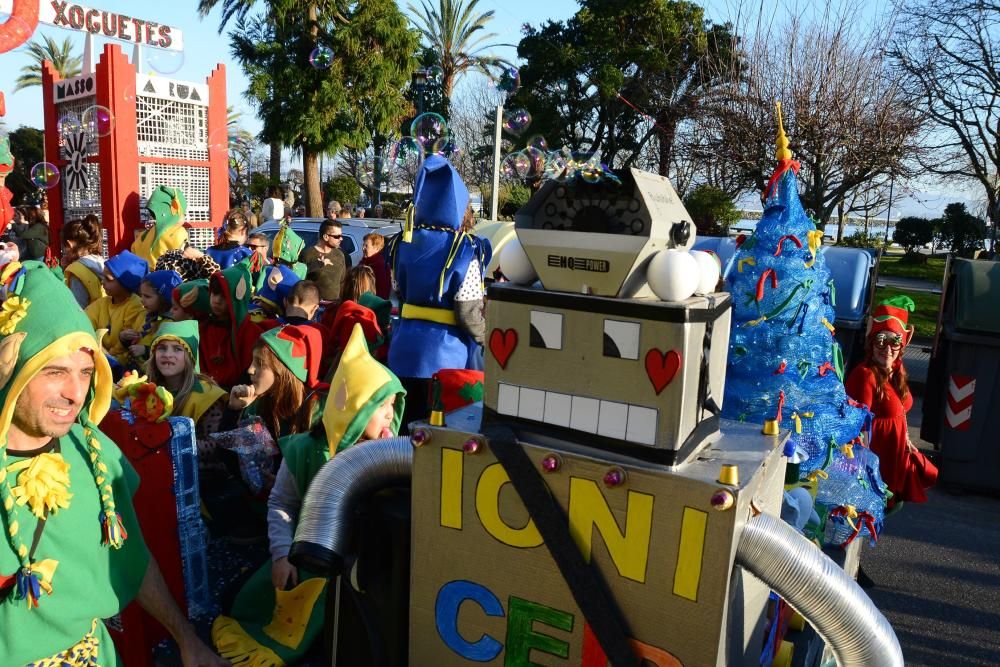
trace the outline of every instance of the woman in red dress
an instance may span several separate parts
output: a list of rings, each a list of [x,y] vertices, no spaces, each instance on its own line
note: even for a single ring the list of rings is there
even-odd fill
[[[913,398],[907,383],[907,376],[903,363],[903,349],[912,336],[913,330],[908,324],[908,314],[914,310],[914,302],[907,296],[897,296],[879,303],[875,309],[865,347],[866,357],[850,374],[845,384],[848,395],[857,401],[870,407],[874,415],[870,448],[879,456],[881,476],[893,494],[890,506],[906,501],[923,502],[927,500],[926,489],[933,485],[937,477],[937,470],[909,440],[906,414],[913,406]]]

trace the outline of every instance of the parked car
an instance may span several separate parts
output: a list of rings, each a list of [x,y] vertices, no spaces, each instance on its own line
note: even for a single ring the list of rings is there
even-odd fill
[[[401,231],[401,224],[392,220],[372,219],[345,218],[340,220],[343,230],[343,237],[340,248],[349,255],[354,266],[358,265],[362,258],[363,237],[372,232],[376,232],[386,237],[387,241]],[[291,227],[304,241],[307,248],[315,244],[323,218],[291,218]],[[253,232],[265,234],[269,239],[273,239],[279,229],[279,224],[275,222],[268,222],[257,227]]]

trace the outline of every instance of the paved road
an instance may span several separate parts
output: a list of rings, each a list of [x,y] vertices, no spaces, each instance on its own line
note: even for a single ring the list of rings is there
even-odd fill
[[[861,566],[877,585],[866,591],[896,630],[908,667],[963,667],[1000,665],[1000,499],[975,495],[955,495],[943,489],[931,489],[929,502],[925,504],[908,504],[898,513],[888,518],[878,545],[864,553]],[[930,450],[932,445],[919,440],[922,400],[918,394],[908,418],[911,440],[923,449]]]
[[[878,545],[864,553],[861,566],[877,585],[866,591],[891,623],[900,641],[908,667],[953,667],[994,666],[1000,664],[1000,561],[1000,500],[971,495],[957,496],[936,488],[931,491],[929,503],[919,505],[910,504],[888,519]]]

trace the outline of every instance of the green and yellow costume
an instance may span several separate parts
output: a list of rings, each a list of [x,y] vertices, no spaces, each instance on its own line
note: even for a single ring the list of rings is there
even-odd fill
[[[293,663],[304,654],[322,630],[327,579],[299,570],[300,583],[290,591],[276,590],[271,583],[271,564],[270,560],[251,578],[237,596],[229,616],[219,616],[213,624],[212,639],[220,653],[235,664],[256,667],[276,667]],[[356,325],[333,379],[322,417],[326,437],[318,437],[311,432],[290,436],[279,441],[286,467],[293,479],[300,498],[304,498],[306,490],[320,468],[337,453],[357,444],[374,412],[391,397],[396,397],[392,430],[397,433],[403,412],[405,391],[396,376],[369,355],[362,328]]]
[[[150,559],[130,500],[140,479],[115,444],[103,435],[96,426],[109,409],[112,387],[111,370],[98,345],[94,331],[68,289],[43,265],[31,262],[11,286],[0,315],[0,466],[4,471],[0,492],[5,545],[0,546],[0,653],[4,665],[119,665],[112,642],[101,619],[114,616],[138,593]],[[6,444],[16,402],[31,380],[54,360],[82,349],[94,351],[94,374],[91,388],[77,421],[68,434],[35,451],[8,452]]]

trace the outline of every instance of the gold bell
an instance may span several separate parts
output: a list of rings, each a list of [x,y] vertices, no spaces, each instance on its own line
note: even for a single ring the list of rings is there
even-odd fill
[[[779,425],[777,420],[773,419],[767,419],[764,423],[762,430],[762,434],[772,436],[779,435]]]
[[[739,470],[737,465],[731,464],[726,464],[721,467],[718,483],[730,486],[739,486]]]

